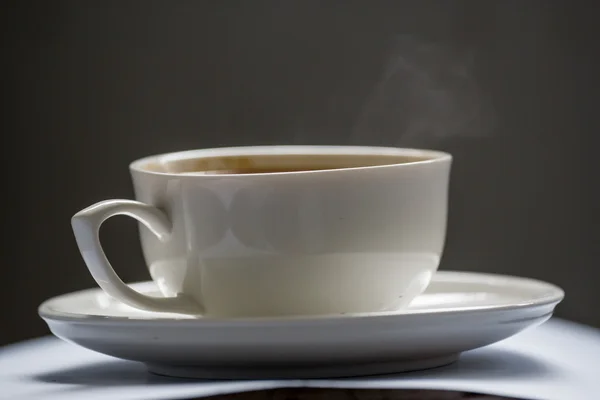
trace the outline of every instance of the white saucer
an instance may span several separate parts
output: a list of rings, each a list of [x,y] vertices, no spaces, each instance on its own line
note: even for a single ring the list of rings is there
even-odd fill
[[[268,319],[225,319],[193,318],[179,315],[151,313],[133,309],[110,298],[97,288],[63,295],[46,301],[39,307],[39,313],[56,336],[89,349],[119,358],[146,363],[151,372],[164,375],[209,379],[304,378],[342,377],[390,373],[438,367],[455,361],[460,353],[505,339],[528,327],[537,325],[547,320],[564,295],[561,289],[551,284],[531,279],[476,273],[439,271],[427,290],[406,309],[392,313]],[[157,292],[156,285],[150,281],[131,285],[136,290],[147,293]]]

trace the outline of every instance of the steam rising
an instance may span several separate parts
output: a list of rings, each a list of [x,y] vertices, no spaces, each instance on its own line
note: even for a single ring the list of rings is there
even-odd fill
[[[483,137],[491,135],[492,115],[490,105],[484,97],[472,74],[472,65],[473,57],[446,46],[421,41],[409,36],[398,37],[388,63],[385,67],[381,78],[368,97],[355,125],[352,136],[353,142],[365,137],[397,138],[395,145],[413,145],[432,144],[451,137]]]

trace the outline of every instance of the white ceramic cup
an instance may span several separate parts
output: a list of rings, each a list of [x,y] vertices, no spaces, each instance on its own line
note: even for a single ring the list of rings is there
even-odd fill
[[[148,157],[131,163],[130,168],[137,200],[105,200],[73,215],[72,225],[79,248],[92,275],[101,288],[110,295],[135,308],[158,312],[170,312],[217,317],[262,317],[377,312],[394,310],[406,305],[426,288],[440,261],[446,234],[448,187],[452,156],[439,151],[375,147],[327,146],[264,146],[195,150]],[[164,297],[153,297],[136,292],[120,279],[106,258],[99,241],[99,228],[106,219],[119,214],[131,216],[141,223],[140,235],[143,252],[152,278],[158,285]],[[203,161],[238,155],[250,160],[269,154],[274,161],[297,158],[326,160],[330,157],[341,168],[304,171],[248,174],[193,172]]]

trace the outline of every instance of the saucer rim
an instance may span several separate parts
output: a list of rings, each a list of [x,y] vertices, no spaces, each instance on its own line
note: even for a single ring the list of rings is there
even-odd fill
[[[52,297],[42,302],[38,308],[38,314],[44,321],[79,323],[115,323],[142,324],[164,322],[215,324],[220,325],[242,324],[289,323],[313,323],[325,321],[337,321],[378,318],[385,317],[412,317],[437,315],[442,316],[454,316],[477,312],[497,312],[510,311],[548,306],[555,306],[563,300],[565,295],[564,290],[555,284],[538,279],[493,273],[486,273],[463,271],[446,271],[437,271],[432,280],[443,282],[474,282],[496,281],[506,286],[512,282],[534,286],[543,289],[544,295],[528,300],[506,305],[490,305],[432,310],[422,309],[409,312],[405,309],[383,312],[375,312],[356,314],[348,314],[276,317],[230,318],[206,317],[191,318],[187,316],[177,317],[160,315],[156,317],[143,318],[123,316],[106,316],[55,310],[50,307],[53,303],[67,297],[87,292],[91,293],[100,292],[101,288],[88,288],[67,293]],[[151,284],[152,281],[142,281],[128,284],[133,287]]]

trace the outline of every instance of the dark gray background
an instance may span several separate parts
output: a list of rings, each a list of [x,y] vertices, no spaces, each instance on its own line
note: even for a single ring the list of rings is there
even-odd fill
[[[3,80],[5,103],[2,122],[4,189],[0,344],[48,333],[35,311],[39,303],[50,296],[94,285],[75,247],[69,223],[71,214],[99,199],[133,197],[127,165],[132,160],[145,155],[192,148],[254,144],[352,144],[395,145],[443,149],[454,154],[448,242],[441,269],[496,272],[540,278],[562,285],[568,295],[557,311],[560,316],[600,327],[599,303],[597,153],[599,68],[595,2],[578,1],[328,1],[95,1],[15,2],[3,6]],[[102,232],[108,255],[125,280],[146,279],[133,220],[113,218]]]

